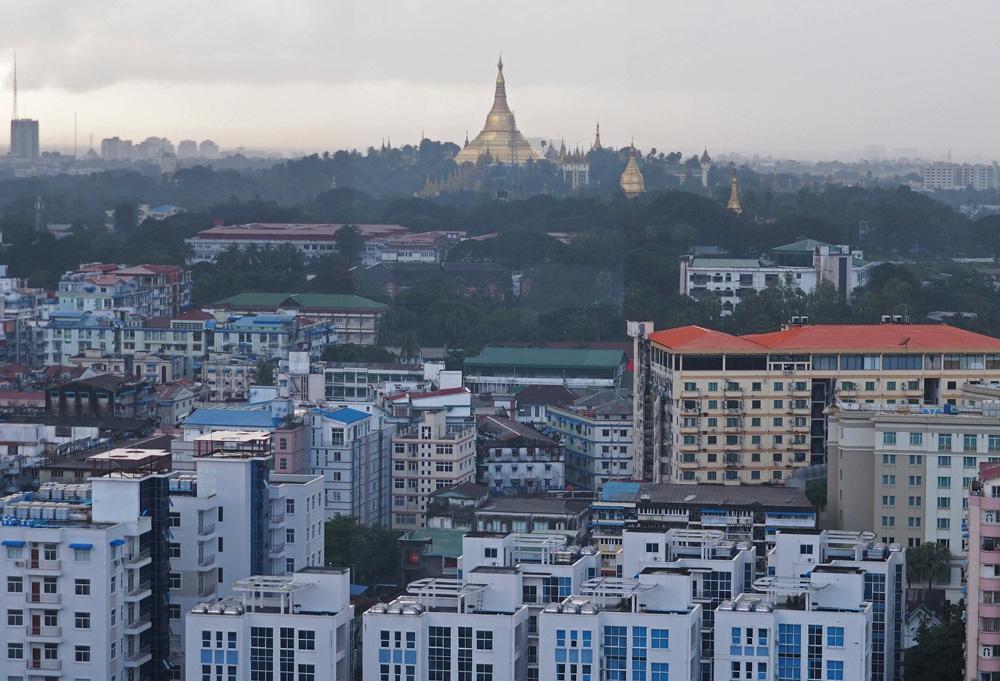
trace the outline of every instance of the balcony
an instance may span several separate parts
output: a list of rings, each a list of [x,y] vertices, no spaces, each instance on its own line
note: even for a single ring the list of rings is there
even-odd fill
[[[214,553],[204,553],[198,557],[198,566],[203,567],[209,566],[214,564],[216,556]]]
[[[125,623],[126,633],[132,635],[138,634],[151,626],[151,617],[149,612],[133,616],[132,618]]]
[[[150,549],[146,549],[138,550],[131,553],[124,557],[125,564],[134,569],[141,567],[151,561],[151,554]]]
[[[30,659],[26,661],[26,669],[30,671],[43,673],[50,672],[57,673],[61,672],[61,661],[57,659]]]
[[[26,569],[29,571],[59,571],[61,568],[61,560],[29,559],[26,563]]]
[[[210,522],[204,522],[199,524],[198,533],[199,536],[207,536],[212,534],[216,531],[216,526],[214,522],[208,521]]]
[[[129,667],[136,666],[140,666],[151,659],[151,648],[148,644],[131,648],[125,652],[125,665]]]
[[[33,604],[38,604],[55,605],[61,603],[61,594],[43,593],[34,592],[25,594],[26,603]]]
[[[277,511],[272,510],[270,521],[270,525],[279,525],[285,522],[285,511],[283,510]]]
[[[273,543],[270,548],[270,556],[276,556],[281,555],[285,549],[285,542],[283,539],[282,541]]]
[[[61,637],[61,627],[57,626],[42,626],[28,625],[25,628],[27,638],[32,639],[38,638],[51,639],[57,639]]]
[[[213,581],[209,581],[205,580],[199,585],[198,592],[199,597],[207,597],[215,595],[217,587],[217,583]]]
[[[140,600],[150,595],[151,593],[151,584],[149,580],[141,580],[128,587],[126,594],[126,600]]]

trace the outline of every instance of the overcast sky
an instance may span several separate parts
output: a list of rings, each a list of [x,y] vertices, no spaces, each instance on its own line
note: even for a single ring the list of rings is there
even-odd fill
[[[80,147],[109,136],[214,139],[221,145],[311,151],[376,145],[389,136],[394,145],[418,141],[422,129],[429,138],[458,141],[479,131],[491,102],[497,50],[503,50],[509,97],[521,130],[530,137],[565,137],[568,145],[591,143],[595,119],[600,119],[604,143],[667,150],[753,153],[798,158],[845,158],[869,145],[918,150],[929,157],[972,160],[1000,158],[997,128],[1000,1],[936,0],[492,0],[0,0],[0,81],[9,108],[11,60],[18,53],[21,115],[40,118],[43,148],[73,143],[73,112],[78,113]]]

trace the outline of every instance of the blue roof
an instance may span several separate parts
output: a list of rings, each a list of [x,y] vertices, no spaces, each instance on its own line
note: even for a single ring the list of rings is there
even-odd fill
[[[270,410],[224,409],[198,408],[184,421],[184,425],[199,426],[227,426],[247,428],[261,428],[266,429],[278,426],[281,420],[273,418]]]
[[[321,414],[325,417],[342,423],[349,424],[356,422],[371,416],[365,412],[345,407],[334,410],[329,410],[318,408],[313,409],[311,413]]]
[[[630,501],[634,500],[640,489],[640,483],[636,482],[618,481],[607,481],[602,488],[602,501]]]
[[[351,597],[355,597],[363,595],[367,591],[369,587],[363,585],[355,584],[350,584],[350,593]]]

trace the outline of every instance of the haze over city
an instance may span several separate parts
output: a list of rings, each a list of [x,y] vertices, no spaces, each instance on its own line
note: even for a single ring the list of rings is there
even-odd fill
[[[490,98],[498,50],[503,50],[511,104],[527,137],[565,138],[568,144],[589,144],[598,119],[607,144],[693,151],[705,145],[720,151],[808,159],[852,157],[874,144],[934,159],[985,160],[1000,152],[1000,143],[986,134],[1000,98],[981,68],[1000,59],[994,28],[1000,23],[1000,5],[988,2],[844,2],[820,4],[785,1],[689,3],[592,1],[436,2],[221,2],[111,3],[6,1],[0,26],[4,96],[9,101],[13,55],[18,54],[21,115],[43,120],[42,148],[71,148],[74,111],[77,115],[79,148],[112,135],[211,138],[223,145],[301,152],[377,146],[384,137],[399,145],[426,137],[457,142],[480,127]]]

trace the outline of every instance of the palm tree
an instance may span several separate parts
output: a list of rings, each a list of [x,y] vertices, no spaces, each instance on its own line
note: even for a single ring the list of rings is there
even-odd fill
[[[906,552],[907,574],[908,582],[913,583],[926,580],[928,589],[932,588],[933,582],[939,582],[949,580],[951,567],[950,566],[951,555],[949,549],[942,544],[935,542],[928,542],[916,547],[908,548]]]

